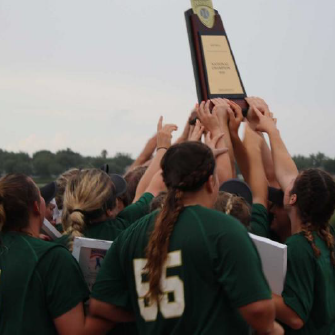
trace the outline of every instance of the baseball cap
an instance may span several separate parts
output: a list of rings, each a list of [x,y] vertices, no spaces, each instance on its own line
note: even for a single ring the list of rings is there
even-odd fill
[[[55,197],[56,191],[56,184],[53,180],[53,182],[49,183],[42,187],[40,189],[41,196],[44,198],[46,204],[50,203],[53,198]]]
[[[250,188],[247,183],[238,179],[230,179],[226,181],[220,186],[220,191],[228,192],[229,193],[234,194],[245,199],[251,207],[253,201],[252,192]]]
[[[109,165],[107,164],[105,164],[100,168],[109,175],[114,185],[115,189],[115,193],[116,197],[118,197],[125,193],[127,189],[127,183],[126,181],[121,175],[117,174],[109,173]]]
[[[268,200],[270,201],[274,204],[279,206],[283,206],[283,202],[284,192],[280,189],[272,187],[268,187]]]

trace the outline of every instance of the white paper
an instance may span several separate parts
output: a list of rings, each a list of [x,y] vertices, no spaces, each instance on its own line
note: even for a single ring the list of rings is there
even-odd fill
[[[273,293],[281,295],[284,285],[287,267],[287,246],[283,244],[273,241],[267,238],[262,237],[249,233],[249,234],[255,245],[257,249],[261,259],[263,271]]]
[[[47,235],[53,240],[62,236],[62,235],[48,220],[44,218],[44,220],[41,229],[43,233]]]
[[[108,250],[112,243],[112,241],[108,241],[79,237],[75,237],[74,242],[72,255],[77,259],[87,284],[91,292],[94,282],[95,284],[96,277]]]

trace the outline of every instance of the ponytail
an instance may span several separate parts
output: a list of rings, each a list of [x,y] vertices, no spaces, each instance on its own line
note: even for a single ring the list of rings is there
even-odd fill
[[[154,229],[150,236],[149,242],[147,248],[146,254],[148,261],[145,268],[148,269],[149,275],[149,284],[150,288],[146,297],[150,297],[158,302],[160,294],[162,293],[160,282],[163,266],[164,263],[167,257],[170,237],[176,222],[180,214],[183,209],[183,205],[182,201],[183,191],[177,189],[173,189],[168,192],[163,205],[163,208],[158,215],[156,220]]]

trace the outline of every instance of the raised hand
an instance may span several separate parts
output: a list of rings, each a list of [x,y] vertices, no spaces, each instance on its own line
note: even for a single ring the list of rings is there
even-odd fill
[[[205,137],[205,142],[211,149],[215,158],[216,158],[222,154],[223,154],[228,152],[228,148],[219,148],[217,147],[220,140],[224,135],[224,133],[220,133],[214,136],[208,132]]]
[[[228,122],[229,118],[229,111],[231,111],[231,107],[229,103],[229,100],[220,98],[214,98],[216,99],[211,99],[211,100],[214,105],[213,111],[217,116],[221,127]]]
[[[260,98],[256,97],[249,97],[244,99],[249,103],[249,108],[247,116],[248,121],[252,129],[255,129],[256,123],[257,125],[258,119],[257,115],[255,112],[255,108],[259,110],[263,115],[267,116],[271,115],[271,113],[268,106],[264,100]]]
[[[190,130],[189,134],[188,141],[200,141],[203,133],[204,133],[205,128],[198,119],[196,122],[195,126],[190,126]]]
[[[254,129],[257,131],[269,133],[274,130],[277,130],[276,124],[277,120],[273,118],[273,117],[272,113],[271,113],[267,115],[263,115],[263,114],[258,108],[254,107],[253,108],[253,109],[258,120],[255,124],[254,122]]]
[[[197,105],[197,113],[200,120],[205,129],[213,135],[214,135],[220,132],[220,127],[218,118],[215,110],[213,108],[213,112],[211,113],[209,108],[211,101],[209,100],[205,103],[203,100],[200,105]]]
[[[230,109],[228,109],[229,123],[229,128],[231,135],[237,135],[240,125],[243,120],[244,117],[243,116],[241,107],[234,102],[229,100],[227,101],[230,107]]]
[[[163,117],[161,116],[158,123],[157,128],[157,149],[158,151],[161,147],[162,148],[168,149],[171,145],[172,137],[172,132],[177,130],[178,128],[176,125],[172,124],[167,124],[163,126]]]

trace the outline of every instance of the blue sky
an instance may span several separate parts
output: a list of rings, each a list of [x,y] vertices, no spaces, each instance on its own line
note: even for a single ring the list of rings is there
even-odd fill
[[[166,121],[175,123],[182,129],[189,112],[196,102],[196,92],[183,12],[191,7],[188,0],[153,1],[69,0],[0,0],[0,148],[31,153],[43,149],[54,151],[68,147],[85,155],[97,155],[105,148],[111,156],[117,152],[126,152],[136,156],[149,136],[155,132],[157,120],[161,114]],[[308,154],[322,151],[331,157],[335,157],[335,148],[333,144],[335,120],[335,86],[333,82],[335,75],[335,2],[331,0],[257,0],[223,1],[213,0],[214,6],[221,14],[247,93],[264,98],[278,119],[278,126],[291,154]]]

